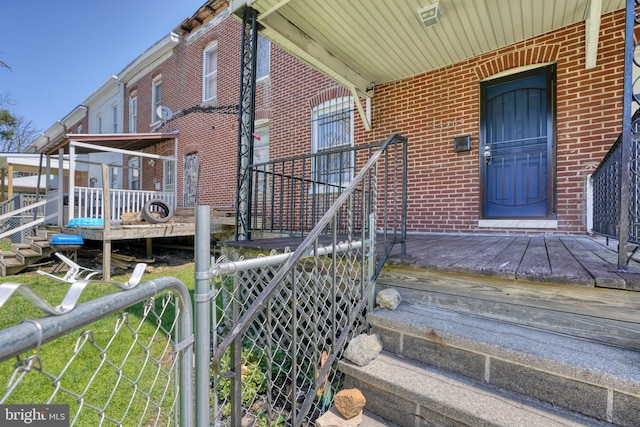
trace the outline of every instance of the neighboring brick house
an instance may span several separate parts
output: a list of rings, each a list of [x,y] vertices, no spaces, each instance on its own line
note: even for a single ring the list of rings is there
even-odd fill
[[[596,67],[585,69],[585,22],[579,22],[468,59],[402,79],[377,84],[370,104],[371,130],[367,130],[352,104],[351,91],[293,56],[273,43],[259,53],[256,112],[257,151],[264,158],[278,159],[322,149],[316,139],[313,121],[327,108],[349,112],[350,134],[345,136],[344,143],[358,145],[383,140],[393,132],[409,137],[408,230],[419,232],[475,232],[494,231],[587,233],[585,182],[621,131],[624,10],[620,10],[602,15]],[[211,0],[174,30],[177,37],[164,54],[145,64],[135,64],[118,75],[124,85],[123,120],[124,132],[179,132],[176,173],[158,175],[158,164],[141,163],[141,189],[175,188],[180,206],[204,204],[231,212],[235,207],[238,134],[236,108],[239,97],[241,25],[221,0]],[[527,168],[525,174],[538,174],[540,181],[517,191],[544,194],[520,211],[494,206],[496,200],[509,197],[489,185],[489,176],[505,170],[485,169],[484,144],[480,140],[488,109],[486,99],[521,78],[539,86],[546,98],[537,105],[546,116],[540,122],[550,130],[543,145],[548,157]],[[455,152],[452,147],[453,138],[470,134],[470,151]],[[159,106],[169,107],[175,117],[164,124],[156,112]],[[173,144],[145,149],[155,154],[173,156]],[[528,95],[527,102],[534,102],[535,95]]]
[[[135,96],[137,108],[135,128],[137,132],[164,131],[179,131],[178,176],[178,205],[193,206],[197,203],[210,205],[216,209],[231,211],[235,210],[236,168],[238,137],[236,106],[239,98],[239,67],[241,43],[241,25],[226,9],[187,31],[183,26],[174,30],[181,38],[170,56],[153,67],[146,68],[144,75],[138,75],[133,84],[126,84],[125,95],[130,100]],[[262,39],[259,43],[260,48],[257,86],[256,131],[260,136],[256,149],[263,160],[283,157],[308,151],[311,107],[329,97],[349,95],[346,89]],[[165,105],[173,112],[174,118],[163,125],[158,117],[152,119],[152,106]],[[203,68],[211,56],[215,58],[215,78]],[[125,126],[131,127],[131,102],[125,102]],[[155,153],[169,155],[172,146],[151,148]],[[154,99],[154,89],[161,84],[161,100]],[[151,182],[143,167],[143,188]],[[204,80],[213,82],[208,88],[213,94],[203,90]],[[275,139],[287,144],[268,144]],[[189,168],[198,168],[197,172]]]

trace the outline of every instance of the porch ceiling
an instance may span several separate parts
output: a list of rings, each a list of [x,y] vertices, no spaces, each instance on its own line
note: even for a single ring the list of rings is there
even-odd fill
[[[57,155],[60,149],[63,149],[65,154],[69,154],[69,147],[71,141],[84,143],[111,149],[133,151],[140,151],[148,147],[164,142],[169,141],[173,142],[178,137],[178,133],[137,133],[133,134],[68,134],[63,142],[55,146],[51,147],[45,151],[45,155]],[[85,154],[100,151],[89,147],[81,146],[77,146],[75,150],[75,154]]]
[[[427,28],[419,19],[417,11],[435,2],[435,0],[328,0],[318,1],[296,0],[231,0],[231,8],[239,17],[244,6],[248,4],[259,12],[258,22],[265,27],[260,33],[291,53],[363,96],[371,82],[378,84],[397,80],[439,68],[575,23],[586,21],[587,47],[587,64],[595,62],[600,15],[625,7],[625,0],[439,0],[442,15],[439,23]]]

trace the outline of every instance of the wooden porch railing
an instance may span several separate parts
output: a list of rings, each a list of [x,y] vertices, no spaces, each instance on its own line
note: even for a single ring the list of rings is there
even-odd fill
[[[126,212],[137,212],[142,211],[144,205],[148,200],[155,199],[161,199],[168,203],[174,210],[176,206],[176,192],[167,192],[136,190],[110,189],[110,212],[108,218],[111,222],[119,222],[122,214]],[[75,199],[77,203],[74,217],[89,218],[105,218],[104,212],[103,193],[103,189],[90,187],[76,187]]]

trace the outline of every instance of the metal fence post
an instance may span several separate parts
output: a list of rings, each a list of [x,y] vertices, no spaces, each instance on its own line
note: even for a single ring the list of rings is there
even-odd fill
[[[376,214],[372,212],[369,216],[369,236],[368,259],[368,280],[372,280],[374,279],[376,263]],[[368,297],[368,307],[367,311],[370,312],[375,308],[375,285],[371,291]]]
[[[196,334],[195,357],[196,367],[195,371],[196,417],[196,426],[201,427],[208,427],[210,423],[210,402],[209,398],[211,343],[211,326],[210,299],[209,294],[211,289],[210,282],[211,278],[210,269],[210,206],[197,206],[196,211],[195,260],[195,330]]]

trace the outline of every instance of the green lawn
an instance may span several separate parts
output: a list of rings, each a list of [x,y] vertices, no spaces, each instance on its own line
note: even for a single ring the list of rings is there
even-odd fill
[[[146,318],[144,305],[139,304],[122,313],[100,320],[84,328],[85,334],[76,331],[42,346],[39,361],[33,358],[33,368],[20,379],[25,370],[15,369],[36,351],[21,356],[22,362],[15,358],[0,363],[0,403],[69,403],[71,420],[79,413],[75,426],[93,426],[100,424],[101,413],[108,419],[115,419],[123,425],[154,424],[156,419],[160,420],[157,425],[171,424],[165,413],[170,411],[175,398],[172,367],[174,355],[162,328],[170,328],[173,311],[172,300],[160,297],[155,301],[155,309]],[[70,286],[32,273],[5,278],[1,282],[14,282],[26,284],[53,305],[59,304]],[[29,319],[36,319],[45,315],[20,295],[14,295],[0,310],[0,324],[2,330]],[[163,276],[173,276],[184,282],[192,293],[194,286],[194,265],[189,264],[179,267],[163,267],[162,271],[144,274],[143,281]],[[92,300],[121,290],[111,285],[92,282],[83,292],[81,302]],[[113,277],[115,281],[125,282],[129,278],[127,274]],[[163,310],[166,303],[165,317],[158,319],[153,315]],[[7,393],[13,383],[16,388]],[[99,409],[87,409],[88,405]],[[103,425],[114,425],[108,421]]]

